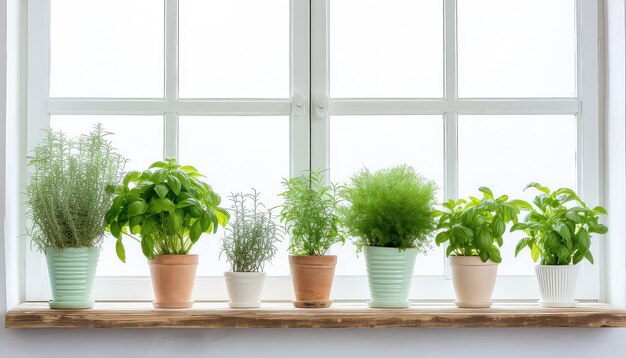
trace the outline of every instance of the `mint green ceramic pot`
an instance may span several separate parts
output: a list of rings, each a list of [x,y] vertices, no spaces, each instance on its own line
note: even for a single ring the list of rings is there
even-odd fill
[[[413,248],[402,251],[396,248],[365,246],[364,251],[367,268],[368,278],[371,298],[368,305],[373,308],[407,308],[410,304],[408,300],[409,293],[414,266],[417,253],[417,249]]]
[[[86,247],[84,248],[68,248],[60,250],[51,248],[46,249],[46,256],[51,288],[53,298],[49,304],[50,308],[67,309],[83,309],[92,308],[94,304],[92,296],[92,289],[96,271],[97,264],[100,252],[100,248],[96,247]]]

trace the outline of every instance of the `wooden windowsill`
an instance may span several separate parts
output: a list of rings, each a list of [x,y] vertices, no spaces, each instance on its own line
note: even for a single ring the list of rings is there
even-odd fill
[[[286,303],[265,303],[260,309],[229,309],[225,303],[196,303],[192,309],[182,310],[156,310],[147,302],[100,302],[92,310],[51,310],[46,303],[25,303],[7,312],[5,322],[6,328],[388,328],[399,327],[450,328],[473,327],[626,327],[626,311],[604,304],[579,304],[576,308],[560,309],[543,308],[535,304],[496,304],[488,309],[460,309],[448,304],[443,305],[414,305],[407,309],[370,309],[364,304],[335,303],[331,309],[297,309]]]

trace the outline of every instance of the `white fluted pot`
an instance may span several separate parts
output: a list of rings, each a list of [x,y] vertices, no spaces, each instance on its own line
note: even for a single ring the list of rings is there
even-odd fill
[[[578,265],[536,265],[535,270],[539,285],[541,297],[540,304],[545,307],[574,307],[577,303],[575,299],[576,286],[578,274]]]
[[[224,275],[230,300],[229,303],[229,307],[234,308],[258,308],[261,304],[260,299],[266,276],[265,272],[225,272]]]

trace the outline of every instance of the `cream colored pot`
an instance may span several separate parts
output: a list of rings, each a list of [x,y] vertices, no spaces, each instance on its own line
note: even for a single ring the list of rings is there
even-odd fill
[[[462,308],[489,308],[492,304],[491,297],[495,286],[498,264],[490,260],[486,262],[482,262],[479,256],[451,256],[450,261],[453,284],[456,296],[455,305]]]

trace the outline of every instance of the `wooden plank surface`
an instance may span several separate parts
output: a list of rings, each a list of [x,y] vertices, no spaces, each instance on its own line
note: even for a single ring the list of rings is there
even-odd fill
[[[460,309],[450,305],[413,305],[407,309],[370,309],[364,304],[336,304],[326,309],[297,309],[286,303],[267,303],[258,309],[230,309],[223,303],[196,303],[192,309],[178,310],[153,309],[149,302],[122,302],[112,303],[100,302],[92,310],[49,310],[47,303],[24,303],[6,313],[5,322],[6,328],[390,328],[397,327],[420,328],[503,327],[626,327],[626,311],[604,304],[579,304],[576,308],[562,309],[542,308],[535,304],[497,304],[488,309]]]

